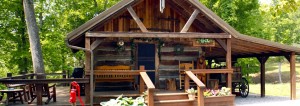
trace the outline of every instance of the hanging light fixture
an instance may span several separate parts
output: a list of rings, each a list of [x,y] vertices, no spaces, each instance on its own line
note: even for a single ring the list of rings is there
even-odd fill
[[[160,11],[162,14],[165,7],[165,0],[160,0]]]

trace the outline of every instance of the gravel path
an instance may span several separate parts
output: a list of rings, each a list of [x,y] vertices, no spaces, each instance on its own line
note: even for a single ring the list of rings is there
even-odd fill
[[[247,98],[236,97],[235,102],[235,106],[300,106],[300,99],[296,100],[290,100],[290,98],[288,97],[269,96],[267,96],[263,98],[260,97],[260,95],[249,94]]]

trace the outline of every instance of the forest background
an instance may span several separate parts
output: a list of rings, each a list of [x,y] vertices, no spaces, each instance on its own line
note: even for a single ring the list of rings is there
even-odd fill
[[[84,53],[82,52],[72,53],[70,49],[65,44],[64,39],[66,38],[66,34],[91,19],[121,0],[34,0],[35,11],[37,22],[40,32],[39,32],[46,73],[60,72],[63,70],[73,70],[74,67],[82,67],[84,58]],[[241,33],[284,44],[297,46],[300,42],[300,0],[199,0],[224,20]],[[6,73],[10,72],[14,74],[25,73],[32,71],[32,61],[30,53],[29,40],[27,32],[22,0],[0,0],[0,72],[0,77],[5,77]],[[239,59],[237,65],[241,66],[243,70],[243,74],[245,75],[259,72],[259,61],[255,58],[249,58],[245,59]],[[278,62],[278,65],[285,61],[283,57],[270,58],[269,61]]]

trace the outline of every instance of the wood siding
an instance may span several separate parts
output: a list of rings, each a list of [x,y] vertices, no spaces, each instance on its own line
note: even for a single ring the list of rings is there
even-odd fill
[[[171,9],[169,4],[167,2],[163,13],[162,14],[159,10],[159,1],[157,0],[146,0],[137,5],[133,7],[133,8],[137,15],[145,26],[150,32],[180,32],[180,31],[184,26],[186,22],[186,19],[184,18],[178,13]],[[138,25],[136,23],[131,16],[128,11],[125,11],[124,13],[110,21],[109,21],[103,25],[100,25],[93,30],[94,31],[116,32],[141,32]],[[191,26],[188,31],[189,32],[202,32],[193,26]]]

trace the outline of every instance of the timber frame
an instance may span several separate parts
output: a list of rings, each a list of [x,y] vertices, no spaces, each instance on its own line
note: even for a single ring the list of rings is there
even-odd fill
[[[94,70],[90,68],[98,65],[109,64],[124,64],[136,67],[136,63],[132,64],[132,59],[135,49],[132,39],[139,39],[147,44],[149,40],[158,40],[163,42],[156,51],[155,56],[155,72],[161,73],[167,70],[175,70],[170,68],[177,64],[177,60],[194,61],[199,56],[198,52],[205,52],[205,56],[211,65],[211,60],[221,58],[225,59],[226,65],[226,69],[197,69],[186,71],[186,81],[193,80],[197,83],[199,94],[198,106],[203,105],[203,92],[201,92],[205,86],[198,78],[192,75],[199,73],[227,73],[227,87],[231,87],[232,67],[232,59],[254,57],[258,59],[261,65],[261,97],[265,97],[265,63],[269,56],[285,56],[290,62],[290,66],[291,100],[296,99],[296,86],[295,55],[300,55],[300,48],[281,44],[241,34],[225,22],[219,17],[199,2],[194,0],[166,0],[166,8],[162,14],[157,11],[157,6],[158,1],[152,0],[122,0],[111,8],[105,11],[71,32],[67,36],[67,43],[75,46],[82,47],[88,50],[94,51],[95,58],[90,52],[86,52],[85,70],[87,78],[91,77]],[[193,47],[190,43],[193,39],[212,39],[217,42],[215,47]],[[145,73],[138,74],[143,77],[140,81],[140,87],[143,88],[145,82],[149,89],[152,97],[155,88],[153,84],[159,85],[159,82],[152,82]],[[122,53],[115,53],[114,49],[119,48],[112,45],[121,41],[124,43]],[[182,45],[184,49],[184,54],[179,54],[173,53],[173,48],[177,45]],[[90,91],[89,84],[86,89],[86,102],[93,98],[93,91]],[[153,98],[150,98],[150,106],[153,105]],[[189,87],[189,83],[185,83],[185,89]],[[145,66],[141,68],[135,70],[145,70]],[[156,77],[160,78],[157,73]],[[94,83],[90,80],[90,84]],[[73,47],[75,53],[76,51]]]

